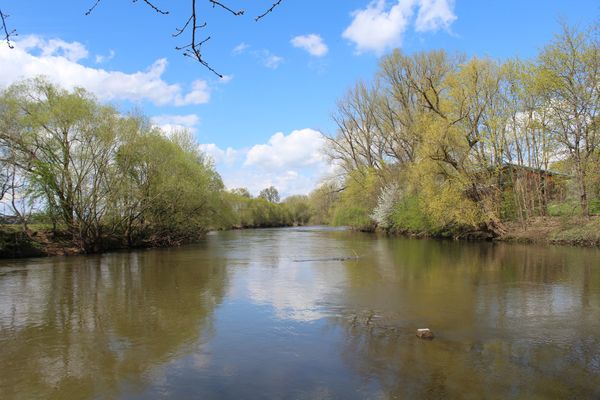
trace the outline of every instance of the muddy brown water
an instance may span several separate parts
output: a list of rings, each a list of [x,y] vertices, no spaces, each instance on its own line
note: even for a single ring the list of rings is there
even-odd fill
[[[101,255],[0,261],[0,399],[308,399],[468,398],[513,399],[600,398],[600,250],[591,249],[387,238],[330,228],[300,228],[253,230],[212,233],[200,244],[180,248],[111,253]],[[437,336],[431,342],[417,339],[417,328],[430,328]]]

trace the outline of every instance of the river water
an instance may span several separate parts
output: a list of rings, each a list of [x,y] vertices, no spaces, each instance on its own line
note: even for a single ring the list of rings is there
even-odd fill
[[[0,261],[0,399],[288,399],[487,398],[514,399],[600,398],[600,250],[588,249],[387,238],[330,228],[313,227],[217,232],[195,246],[86,256]],[[432,342],[416,338],[415,329],[427,327],[437,335]]]

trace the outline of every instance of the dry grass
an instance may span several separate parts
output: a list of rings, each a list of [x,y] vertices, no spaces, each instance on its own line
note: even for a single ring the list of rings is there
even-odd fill
[[[531,243],[545,243],[564,244],[586,246],[600,246],[600,217],[594,216],[589,219],[579,218],[547,217],[531,218],[525,225],[515,222],[507,223],[506,225],[508,232],[499,240]]]

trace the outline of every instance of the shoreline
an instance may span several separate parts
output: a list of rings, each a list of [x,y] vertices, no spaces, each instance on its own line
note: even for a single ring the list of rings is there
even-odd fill
[[[419,239],[441,239],[474,242],[495,242],[595,248],[600,248],[600,216],[596,216],[586,220],[565,220],[558,217],[542,217],[530,220],[527,229],[514,222],[506,224],[507,232],[500,236],[494,237],[487,232],[479,231],[468,231],[456,233],[444,232],[439,233],[425,232],[375,231],[365,231],[370,234],[379,232],[391,236]],[[47,235],[42,231],[34,232],[33,236],[42,239],[38,241],[26,236],[23,232],[0,229],[0,259],[14,259],[82,255],[87,254],[67,240],[49,240]],[[158,248],[175,248],[180,246],[159,246],[150,244],[146,246],[140,245],[131,247],[120,245],[107,246],[98,252],[88,254],[99,254],[113,251]],[[261,229],[259,228],[245,228],[233,227],[229,230]],[[180,244],[190,244],[195,243],[202,238],[196,240]]]

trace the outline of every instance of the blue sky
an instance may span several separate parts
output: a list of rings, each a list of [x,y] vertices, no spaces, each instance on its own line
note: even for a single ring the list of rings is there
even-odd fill
[[[100,100],[115,104],[123,110],[140,109],[165,129],[184,127],[192,130],[204,150],[213,156],[228,187],[246,186],[253,192],[272,184],[284,194],[307,193],[330,168],[321,153],[322,139],[319,132],[329,135],[336,133],[331,117],[337,99],[359,79],[370,79],[377,68],[378,58],[397,46],[407,53],[435,48],[500,59],[532,57],[559,29],[559,19],[584,28],[599,19],[600,5],[592,0],[501,1],[433,0],[328,0],[286,0],[271,14],[257,23],[253,18],[271,5],[270,0],[225,1],[232,9],[246,9],[245,16],[235,17],[220,9],[210,7],[208,0],[198,0],[200,18],[208,23],[206,31],[211,37],[204,50],[205,59],[227,78],[222,80],[173,48],[187,43],[188,36],[173,40],[170,33],[187,20],[191,0],[166,1],[156,0],[155,4],[169,10],[169,16],[158,15],[141,1],[103,0],[89,17],[83,15],[94,1],[20,1],[2,1],[2,12],[12,15],[7,22],[20,33],[14,50],[0,46],[0,86],[42,73],[64,86],[83,86],[96,94]]]

